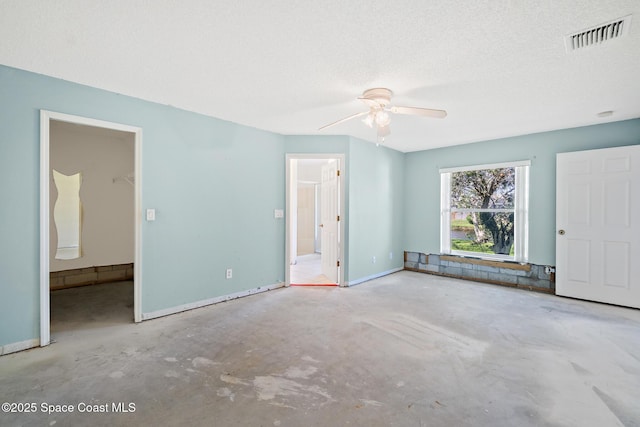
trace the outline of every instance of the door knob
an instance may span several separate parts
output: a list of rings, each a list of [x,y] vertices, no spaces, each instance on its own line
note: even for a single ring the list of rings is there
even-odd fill
[[[560,229],[558,232],[559,235],[565,235],[565,231],[564,229]]]
[[[321,227],[323,227],[323,224],[318,225]]]

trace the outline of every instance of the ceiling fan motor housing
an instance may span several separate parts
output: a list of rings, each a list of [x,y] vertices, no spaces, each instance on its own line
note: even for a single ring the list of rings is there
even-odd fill
[[[390,100],[394,93],[390,89],[384,88],[372,88],[374,89],[369,89],[363,92],[362,98],[373,101],[379,104],[383,108],[390,104]]]

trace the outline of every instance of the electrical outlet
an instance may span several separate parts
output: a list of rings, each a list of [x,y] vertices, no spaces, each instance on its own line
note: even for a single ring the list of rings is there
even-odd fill
[[[372,258],[372,263],[375,264],[376,262],[376,258],[374,255]]]
[[[232,277],[232,269],[230,268],[228,269],[226,269],[226,279],[231,279]]]
[[[390,252],[389,255],[389,259],[392,260],[393,258],[393,252]]]

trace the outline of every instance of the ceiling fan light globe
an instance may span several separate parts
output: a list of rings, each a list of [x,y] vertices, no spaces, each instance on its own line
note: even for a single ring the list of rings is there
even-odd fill
[[[373,114],[370,113],[362,120],[363,122],[364,123],[371,128],[373,127],[373,125],[374,119]]]
[[[375,116],[375,120],[376,124],[380,127],[384,127],[389,125],[390,123],[390,118],[389,114],[385,111],[381,110],[377,112]]]

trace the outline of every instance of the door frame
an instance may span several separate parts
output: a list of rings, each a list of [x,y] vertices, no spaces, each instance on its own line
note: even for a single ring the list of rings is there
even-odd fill
[[[345,236],[346,211],[345,194],[346,170],[345,155],[334,153],[286,153],[286,170],[285,189],[286,199],[285,210],[287,213],[285,216],[286,221],[285,244],[285,286],[290,286],[290,271],[291,237],[296,233],[293,227],[292,218],[290,214],[291,195],[292,181],[291,160],[317,159],[330,160],[338,160],[340,173],[339,188],[340,223],[338,229],[338,259],[340,263],[338,270],[338,286],[346,286],[344,274]]]
[[[50,182],[50,124],[51,120],[128,132],[134,134],[134,198],[135,226],[134,273],[134,321],[139,323],[142,319],[141,300],[142,278],[142,244],[141,232],[142,228],[141,199],[142,128],[79,116],[45,110],[40,110],[40,347],[50,344],[50,204],[50,196],[49,192]]]

